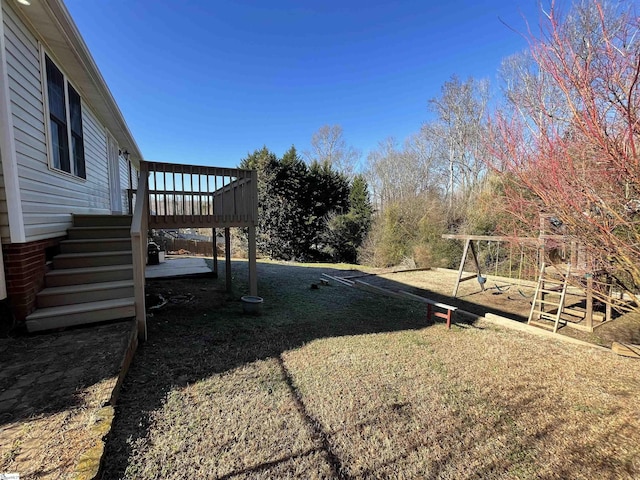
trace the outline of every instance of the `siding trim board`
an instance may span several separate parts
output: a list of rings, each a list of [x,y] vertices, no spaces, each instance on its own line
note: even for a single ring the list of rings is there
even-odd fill
[[[0,0],[0,123],[7,127],[0,129],[0,156],[2,160],[2,169],[8,214],[10,242],[26,242],[20,190],[18,178],[16,144],[15,140],[13,116],[11,110],[11,98],[5,35],[5,3]]]

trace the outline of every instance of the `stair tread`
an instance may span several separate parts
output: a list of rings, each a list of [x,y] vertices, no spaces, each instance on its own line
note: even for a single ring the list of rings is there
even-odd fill
[[[99,219],[100,218],[132,218],[132,214],[118,214],[106,213],[102,214],[80,213],[74,213],[73,216],[75,218],[95,218]]]
[[[121,280],[117,281],[93,283],[68,285],[53,287],[48,287],[39,292],[38,295],[54,295],[78,293],[100,290],[104,290],[112,288],[118,288],[132,286],[134,285],[133,280]]]
[[[69,239],[63,240],[59,243],[72,243],[76,244],[81,243],[94,243],[119,242],[130,242],[132,238],[128,237],[110,237],[106,238],[98,238],[76,239]]]
[[[122,270],[129,269],[133,269],[132,264],[120,264],[118,265],[96,266],[88,267],[55,269],[50,271],[46,273],[46,276],[60,276],[77,274],[92,273],[96,273]]]
[[[132,254],[132,250],[118,250],[114,251],[105,251],[89,252],[67,253],[59,254],[54,257],[54,259],[84,258],[89,257],[121,255]]]
[[[69,227],[68,230],[116,230],[125,229],[130,230],[131,226],[121,225],[109,225],[105,226],[101,225],[94,226],[77,226]]]
[[[50,307],[39,309],[35,311],[26,317],[26,321],[43,319],[44,318],[82,313],[86,313],[99,310],[106,310],[112,308],[117,308],[131,306],[135,304],[135,297],[128,297],[126,298],[105,300],[92,302]]]

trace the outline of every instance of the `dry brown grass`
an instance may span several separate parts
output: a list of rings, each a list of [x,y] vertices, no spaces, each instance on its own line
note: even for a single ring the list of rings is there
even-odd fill
[[[448,478],[452,479],[519,478],[631,479],[640,477],[640,435],[638,362],[603,352],[495,328],[480,322],[473,326],[459,325],[448,331],[441,324],[425,327],[423,309],[410,302],[382,298],[340,285],[309,290],[309,286],[326,268],[260,264],[261,292],[266,299],[264,316],[257,318],[241,317],[238,302],[218,300],[216,312],[212,314],[213,296],[202,282],[183,287],[202,292],[201,304],[158,313],[150,325],[150,342],[140,350],[123,389],[120,408],[108,450],[105,478]]]
[[[458,328],[448,332],[441,325],[417,331],[321,340],[284,355],[307,409],[328,431],[337,454],[352,478],[636,478],[640,473],[640,424],[636,400],[639,393],[637,363],[577,347],[547,342],[521,334],[490,329]]]
[[[230,475],[249,478],[275,478],[290,474],[300,478],[326,477],[330,472],[323,460],[320,446],[310,433],[310,429],[299,413],[284,378],[278,360],[271,359],[251,363],[228,372],[170,392],[162,408],[151,414],[153,427],[150,437],[138,440],[127,476],[134,478],[223,478]]]

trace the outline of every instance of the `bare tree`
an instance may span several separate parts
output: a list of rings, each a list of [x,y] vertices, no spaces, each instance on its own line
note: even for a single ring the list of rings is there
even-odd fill
[[[421,197],[428,193],[439,193],[442,175],[442,165],[438,164],[439,158],[433,148],[434,144],[424,129],[406,139],[402,148],[394,138],[390,137],[379,143],[378,148],[370,152],[367,158],[366,176],[376,205],[380,209],[391,203]]]
[[[441,153],[446,155],[448,166],[448,176],[447,193],[450,211],[454,209],[454,199],[457,192],[464,203],[480,184],[486,169],[483,160],[484,138],[486,134],[487,108],[489,97],[489,85],[487,81],[470,78],[463,82],[456,76],[453,77],[443,85],[440,96],[429,100],[430,109],[437,115],[437,121],[424,126],[435,142],[439,139]]]
[[[344,139],[343,128],[339,125],[324,125],[317,130],[312,136],[311,141],[311,150],[303,152],[305,157],[309,162],[317,161],[322,164],[327,164],[351,179],[356,172],[362,153],[353,147],[348,145]]]

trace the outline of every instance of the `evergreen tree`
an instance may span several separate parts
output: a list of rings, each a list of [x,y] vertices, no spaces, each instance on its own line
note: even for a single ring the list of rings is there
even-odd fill
[[[313,162],[309,167],[303,162],[293,146],[279,159],[265,147],[249,155],[241,161],[241,168],[255,168],[258,172],[258,200],[259,220],[257,236],[257,243],[260,250],[273,258],[286,259],[317,258],[322,255],[326,245],[325,239],[328,219],[348,212],[350,187],[347,177],[333,169],[329,163]]]
[[[305,244],[308,251],[314,248],[320,251],[324,230],[325,232],[328,216],[332,214],[343,214],[348,208],[349,184],[346,177],[334,169],[327,163],[312,162],[309,168],[308,183],[308,190],[306,198],[307,214],[306,222],[307,226]]]
[[[367,184],[363,176],[357,174],[352,181],[349,196],[349,208],[348,213],[330,216],[324,235],[325,241],[332,251],[334,260],[353,263],[357,262],[357,252],[367,235],[371,227],[373,210],[371,204]]]
[[[360,222],[361,237],[363,240],[370,228],[372,220],[373,210],[369,194],[367,183],[363,175],[356,175],[353,180],[351,185],[351,189],[349,197],[349,201],[350,213],[354,214]]]

